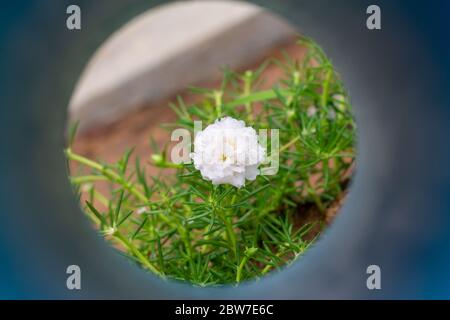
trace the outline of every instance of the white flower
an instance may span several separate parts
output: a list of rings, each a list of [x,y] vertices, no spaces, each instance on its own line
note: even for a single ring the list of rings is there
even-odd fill
[[[258,136],[253,128],[245,126],[245,122],[234,119],[229,117],[216,120],[214,124],[210,125],[203,130],[197,133],[194,142],[194,152],[190,155],[193,160],[195,168],[201,172],[203,178],[212,181],[213,185],[226,184],[230,184],[238,188],[245,185],[245,180],[255,180],[259,172],[258,166],[265,160],[267,150],[258,143]]]

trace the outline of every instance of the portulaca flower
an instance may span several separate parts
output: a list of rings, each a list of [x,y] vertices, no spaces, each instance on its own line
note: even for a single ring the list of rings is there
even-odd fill
[[[246,180],[255,180],[259,172],[258,166],[265,161],[266,155],[266,149],[258,143],[258,137],[255,130],[250,127],[246,127],[245,122],[234,119],[230,117],[225,117],[208,126],[204,130],[197,133],[194,142],[194,152],[190,154],[192,160],[196,169],[200,171],[204,179],[209,180],[215,185],[224,184],[230,184],[238,188],[244,186]]]

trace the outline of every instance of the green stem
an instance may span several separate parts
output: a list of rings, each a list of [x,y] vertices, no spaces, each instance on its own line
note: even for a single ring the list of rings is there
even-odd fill
[[[328,187],[330,172],[329,163],[329,159],[325,159],[322,161],[324,184],[324,189],[325,191]]]
[[[286,150],[300,140],[301,137],[299,136],[297,136],[286,144],[281,147],[279,151],[280,152],[282,152]]]
[[[244,77],[244,87],[243,96],[248,97],[251,93],[252,80],[253,74],[251,71],[247,71]],[[247,101],[249,102],[245,103],[246,112],[247,112],[248,119],[251,123],[253,120],[252,107],[252,103],[251,101]]]
[[[239,283],[242,279],[242,273],[245,266],[251,257],[255,254],[258,249],[254,247],[252,248],[247,248],[246,250],[243,258],[239,264],[237,269],[236,278],[236,283]]]
[[[93,195],[95,199],[99,201],[100,203],[106,207],[109,207],[110,203],[110,201],[102,194],[98,191],[94,189],[93,191]]]
[[[241,105],[245,105],[252,102],[262,101],[274,99],[278,97],[276,91],[272,89],[269,90],[256,92],[245,96],[242,96],[234,100],[227,103],[226,102],[226,107],[232,108]],[[282,89],[278,90],[278,92],[279,93],[286,96],[290,94],[290,91],[286,89]]]
[[[107,180],[107,178],[103,176],[95,175],[90,175],[86,176],[82,176],[74,177],[70,177],[71,182],[74,184],[80,184],[92,182]]]
[[[234,256],[235,258],[237,253],[236,250],[236,245],[237,243],[233,228],[233,225],[230,218],[226,217],[223,217],[223,219],[226,229],[227,237],[230,243],[230,246],[232,250]]]
[[[233,230],[233,223],[230,217],[227,217],[226,212],[222,210],[219,210],[218,204],[220,203],[214,204],[216,201],[215,193],[216,195],[216,186],[212,186],[210,198],[209,200],[213,206],[213,214],[217,215],[223,222],[225,226],[225,232],[229,246],[233,255],[233,259],[237,257],[236,243],[237,245],[236,236]],[[231,205],[233,204],[235,197],[233,197],[231,201]]]
[[[264,275],[268,273],[273,267],[273,265],[269,264],[262,270],[261,274]],[[275,254],[275,256],[279,258],[285,253],[281,251]]]
[[[229,229],[231,239],[232,239],[231,241],[233,245],[234,250],[234,254],[237,255],[237,242],[235,232],[234,234],[232,219],[230,218],[228,218],[228,224],[227,228]],[[235,193],[232,197],[231,202],[231,206],[235,203],[236,199],[236,195]],[[233,210],[232,208],[231,210]]]
[[[132,243],[117,230],[116,229],[112,235],[114,239],[123,245],[123,247],[127,249],[140,261],[142,265],[151,271],[160,276],[163,277],[163,274],[154,266],[148,260]],[[88,215],[88,216],[93,222],[99,226],[101,225],[101,221],[94,215],[88,211],[86,211]]]
[[[94,161],[77,154],[73,153],[71,149],[69,148],[65,150],[66,157],[73,161],[75,161],[86,166],[94,169],[100,172],[106,176],[109,180],[118,184],[119,184],[126,189],[142,202],[147,203],[148,201],[147,197],[133,186],[128,183],[118,174],[114,171]]]
[[[325,209],[325,208],[322,201],[320,197],[315,190],[311,185],[308,178],[304,180],[309,194],[313,197],[314,201],[316,204],[318,208],[321,213],[324,213]]]
[[[245,255],[238,267],[236,275],[236,281],[238,284],[241,280],[242,276],[242,272],[245,266],[249,259],[249,257]]]
[[[113,235],[113,237],[132,253],[141,263],[142,265],[151,271],[160,276],[163,277],[163,275],[141,252],[125,237],[118,231],[116,230]]]
[[[189,236],[188,230],[185,228],[182,229],[178,229],[182,240],[186,250],[186,253],[189,259],[189,265],[191,270],[191,274],[194,275],[195,271],[195,265],[194,261],[193,250],[191,242]]]
[[[223,222],[225,226],[226,237],[229,243],[230,248],[234,257],[238,256],[237,255],[236,245],[237,243],[233,228],[232,220],[228,217],[227,217],[225,212],[218,212],[218,216],[220,217]],[[217,215],[217,212],[213,213]]]
[[[223,101],[222,103],[223,92],[219,91],[215,91],[214,94],[215,106],[216,108],[217,118],[220,118],[222,115],[222,107]]]
[[[321,97],[321,105],[322,107],[326,107],[328,99],[329,91],[329,86],[331,81],[331,77],[333,73],[333,69],[329,68],[326,74],[325,81],[323,85],[323,89]]]

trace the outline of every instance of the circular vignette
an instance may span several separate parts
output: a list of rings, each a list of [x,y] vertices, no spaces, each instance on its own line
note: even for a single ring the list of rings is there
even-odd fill
[[[11,89],[6,97],[8,101],[18,101],[12,96],[20,97],[21,119],[13,113],[3,128],[23,149],[11,148],[11,153],[2,160],[11,173],[5,175],[5,182],[9,182],[10,197],[3,199],[3,206],[9,212],[20,212],[22,220],[10,215],[3,218],[2,248],[10,259],[2,267],[2,273],[9,276],[6,288],[15,287],[14,297],[118,298],[357,298],[424,297],[420,290],[429,290],[434,297],[445,297],[440,290],[448,287],[450,282],[446,271],[449,267],[448,250],[442,243],[450,243],[447,230],[449,201],[436,202],[436,195],[449,193],[439,178],[449,174],[433,167],[424,175],[423,162],[425,155],[436,155],[432,151],[449,133],[443,122],[447,115],[445,91],[448,77],[445,68],[439,69],[433,59],[447,49],[434,45],[446,31],[427,27],[413,19],[419,13],[433,22],[441,9],[433,5],[410,7],[385,1],[380,3],[384,10],[390,10],[391,15],[384,17],[384,25],[396,25],[395,30],[367,35],[360,14],[365,8],[361,1],[349,1],[344,4],[316,1],[285,1],[277,9],[271,1],[256,1],[288,17],[306,34],[317,40],[333,60],[351,94],[359,127],[359,165],[352,193],[341,215],[324,239],[310,255],[290,269],[254,284],[225,289],[199,289],[177,284],[167,284],[128,266],[109,251],[92,233],[80,213],[67,182],[61,153],[64,111],[56,106],[66,105],[78,74],[90,53],[76,50],[100,41],[114,26],[106,25],[104,21],[118,21],[126,14],[120,1],[108,1],[108,12],[97,11],[89,2],[81,4],[97,14],[84,22],[102,32],[98,34],[69,34],[63,30],[43,30],[37,27],[44,20],[48,23],[57,19],[43,10],[47,7],[43,2],[38,18],[27,20],[20,34],[23,38],[9,39],[8,61],[17,61],[21,53],[29,52],[29,43],[22,40],[40,35],[51,43],[52,48],[65,47],[77,56],[65,54],[62,60],[60,51],[44,49],[36,44],[33,62],[24,59],[19,74],[32,76],[19,87],[14,79],[3,90]],[[66,291],[64,269],[75,260],[85,269],[83,291],[76,293]],[[388,287],[377,293],[367,291],[365,268],[376,260],[382,267],[384,280]],[[21,130],[23,121],[34,124],[36,134],[30,139]],[[43,70],[65,70],[64,81]],[[407,76],[412,60],[420,77]],[[53,85],[36,87],[35,73],[41,74],[40,82]],[[147,6],[137,0],[133,5],[136,13]],[[23,233],[34,239],[32,247],[23,241]],[[434,106],[434,113],[424,112],[423,104]],[[31,112],[25,106],[39,106],[40,113]],[[425,80],[431,77],[438,80],[432,88]],[[25,203],[17,197],[25,192],[30,195]],[[433,218],[425,219],[423,212],[434,212]],[[436,161],[449,160],[450,156],[445,153]],[[24,161],[33,155],[35,160],[33,165]],[[432,231],[421,231],[425,222]],[[127,279],[120,279],[122,272],[129,272]],[[415,41],[408,40],[411,33],[416,35]],[[402,123],[402,130],[399,135],[397,123]],[[379,51],[389,44],[391,50]],[[22,95],[25,86],[30,95]],[[422,279],[420,287],[413,279]],[[20,236],[11,230],[22,230]],[[417,133],[418,122],[423,130]],[[98,257],[102,258],[102,265],[98,265]],[[59,82],[62,90],[55,91]],[[330,263],[332,256],[340,257]],[[12,254],[16,249],[23,254]],[[16,13],[23,16],[24,9]],[[430,189],[420,189],[423,184]],[[423,236],[417,239],[419,230]]]
[[[104,42],[91,59],[76,88],[69,109],[83,131],[81,135],[70,133],[66,154],[69,164],[69,175],[83,209],[101,235],[110,243],[144,268],[166,278],[184,280],[201,286],[233,284],[260,278],[303,255],[334,218],[345,198],[354,162],[355,123],[344,85],[326,55],[314,41],[301,36],[286,22],[251,4],[210,2],[185,2],[161,7],[145,12],[127,23]],[[186,14],[176,22],[182,26],[196,10],[235,19],[236,15],[253,12],[252,18],[239,23],[239,36],[230,40],[225,30],[213,38],[208,32],[207,44],[202,40],[201,23],[195,24],[189,32],[161,31],[163,17]],[[155,101],[153,91],[168,87],[177,92],[187,87],[179,73],[189,74],[189,81],[217,69],[225,61],[231,64],[222,81],[233,82],[234,86],[215,85],[213,89],[196,89],[192,94],[182,94],[172,106],[173,119],[165,101],[148,102],[138,111],[128,109],[138,104],[137,99]],[[186,128],[190,131],[179,146],[192,137],[192,131],[200,130],[192,119],[200,120],[206,127],[195,136],[194,149],[183,150],[183,154],[192,156],[182,160],[185,165],[174,163],[172,144],[166,149],[171,133],[156,129],[160,123],[174,123],[173,137]],[[258,146],[251,154],[259,154],[258,164],[244,167],[249,169],[243,173],[243,158],[232,164],[235,152],[242,152],[252,144],[240,145],[243,135],[256,141],[258,132],[270,133],[271,146]],[[220,158],[209,153],[219,151],[220,141],[201,143],[201,138],[216,139],[226,134],[227,147]],[[225,57],[222,48],[240,47],[234,58]],[[155,55],[153,41],[167,37],[166,42]],[[164,64],[148,63],[163,55],[173,58]],[[261,165],[267,155],[275,152],[281,163],[269,157],[268,162]],[[214,63],[198,60],[205,55],[204,47],[208,48],[208,56]],[[151,40],[148,45],[142,45],[142,33]],[[175,42],[180,52],[168,54]],[[186,61],[192,61],[194,68],[186,71]],[[240,221],[237,225],[229,221],[229,214]],[[104,118],[117,123],[104,127]],[[199,53],[191,43],[202,43]],[[149,146],[147,140],[148,134],[156,140]],[[123,108],[133,116],[122,117]],[[274,140],[278,140],[279,150],[275,150]],[[253,216],[259,218],[256,229]],[[242,102],[242,92],[249,103]],[[169,178],[159,180],[160,173]],[[212,24],[211,17],[203,23]],[[259,241],[252,239],[257,232]],[[186,227],[190,236],[186,239]],[[255,34],[260,29],[263,35]]]

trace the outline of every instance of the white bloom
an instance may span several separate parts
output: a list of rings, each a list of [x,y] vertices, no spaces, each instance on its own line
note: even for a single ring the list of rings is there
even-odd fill
[[[230,184],[238,188],[245,185],[245,180],[255,180],[259,172],[258,166],[265,160],[266,152],[265,148],[258,143],[258,136],[253,128],[245,126],[245,122],[234,119],[229,117],[216,120],[214,124],[210,125],[203,130],[197,133],[194,142],[194,152],[190,155],[193,160],[195,168],[200,171],[204,179],[212,181],[214,185],[225,184]]]

